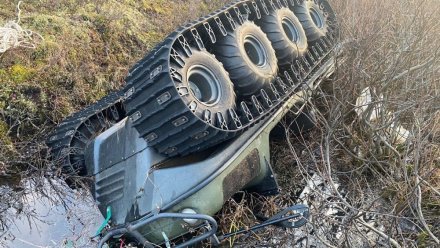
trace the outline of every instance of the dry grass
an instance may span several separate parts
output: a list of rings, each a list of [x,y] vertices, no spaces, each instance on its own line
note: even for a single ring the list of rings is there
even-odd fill
[[[21,4],[20,26],[40,34],[44,39],[35,49],[15,48],[0,55],[0,164],[10,170],[19,165],[31,162],[31,157],[27,156],[29,149],[33,150],[41,145],[42,141],[50,130],[65,117],[104,96],[110,91],[118,89],[124,84],[123,80],[130,67],[180,24],[210,12],[221,5],[223,1],[203,1],[199,0],[183,1],[165,1],[161,0],[149,1],[113,0],[88,1],[84,0],[71,1],[65,0],[60,1],[45,0],[41,1],[27,1]],[[17,19],[16,6],[19,1],[1,1],[0,6],[0,24]]]

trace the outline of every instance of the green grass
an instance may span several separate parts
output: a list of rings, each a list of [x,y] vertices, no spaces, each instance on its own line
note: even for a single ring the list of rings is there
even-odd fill
[[[10,169],[15,169],[18,161],[30,159],[26,154],[31,146],[43,147],[43,141],[50,130],[67,116],[124,85],[124,78],[129,68],[179,25],[215,10],[222,5],[223,1],[205,1],[197,0],[185,1],[145,0],[141,1],[129,0],[101,0],[97,1],[75,0],[43,0],[41,1],[26,1],[21,4],[20,26],[42,35],[44,41],[35,36],[36,49],[14,48],[0,55],[0,161]],[[0,25],[17,18],[16,6],[18,1],[1,1],[0,6]]]

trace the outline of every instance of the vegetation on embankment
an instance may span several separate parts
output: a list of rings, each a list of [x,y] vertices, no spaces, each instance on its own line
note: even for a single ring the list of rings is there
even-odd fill
[[[111,91],[119,89],[124,83],[124,78],[131,66],[141,58],[176,27],[210,12],[221,6],[225,2],[218,0],[211,1],[197,0],[184,1],[146,0],[139,1],[131,0],[100,0],[96,1],[82,0],[40,1],[25,1],[20,4],[20,24],[22,28],[40,34],[43,39],[34,34],[35,49],[17,47],[0,54],[0,171],[4,174],[17,173],[30,167],[45,167],[40,157],[44,159],[44,139],[54,126],[69,115],[106,95]],[[0,3],[0,27],[9,21],[17,20],[17,9],[18,1],[7,0]]]

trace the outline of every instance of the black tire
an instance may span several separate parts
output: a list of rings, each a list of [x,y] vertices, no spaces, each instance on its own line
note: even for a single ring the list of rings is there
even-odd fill
[[[289,127],[290,129],[293,134],[297,134],[307,132],[311,130],[316,127],[317,120],[316,117],[315,110],[313,109],[306,109],[296,117],[288,114],[286,119],[291,122],[290,123]]]
[[[316,127],[317,120],[314,108],[306,108],[304,111],[297,115],[293,115],[292,113],[288,113],[283,119],[282,123],[277,124],[271,132],[271,138],[275,140],[286,140],[286,127],[290,133],[294,135],[298,135],[310,131]]]
[[[269,84],[275,80],[278,72],[278,67],[276,55],[270,41],[260,27],[250,21],[246,21],[242,25],[237,27],[234,31],[228,32],[228,34],[217,42],[214,47],[214,53],[220,62],[222,62],[225,68],[229,73],[231,80],[234,84],[237,94],[243,97],[249,96],[257,93],[261,88],[269,88]]]
[[[308,44],[306,35],[299,20],[289,8],[282,8],[274,11],[260,19],[257,23],[266,34],[271,42],[276,54],[278,61],[278,65],[281,67],[285,67],[290,65],[294,59],[303,55],[307,52]]]
[[[72,188],[77,188],[78,179],[87,176],[93,175],[93,168],[88,168],[86,161],[86,151],[89,144],[99,135],[116,123],[122,120],[126,115],[125,110],[122,105],[121,99],[124,95],[124,91],[118,91],[110,94],[97,102],[74,114],[66,118],[55,130],[50,136],[46,142],[50,150],[56,168],[61,167],[61,172],[66,176],[65,181]]]
[[[190,47],[183,51],[181,47],[175,47],[170,60],[166,51],[156,55],[158,61],[151,67],[157,69],[146,70],[141,67],[134,69],[139,74],[129,77],[126,83],[135,87],[127,89],[124,104],[133,126],[147,142],[149,146],[154,148],[157,152],[169,157],[184,155],[209,148],[229,138],[233,137],[235,133],[230,133],[225,131],[231,115],[230,109],[234,109],[236,100],[233,85],[229,78],[228,74],[219,61],[210,53],[204,49],[200,50]],[[217,93],[210,95],[210,87],[214,87]],[[202,95],[197,95],[196,88],[200,89]],[[190,85],[191,79],[197,87]],[[208,75],[205,79],[200,74]]]
[[[194,114],[203,120],[203,115],[207,109],[212,113],[221,113],[226,121],[228,121],[228,111],[235,108],[236,98],[234,90],[234,86],[230,79],[228,74],[221,63],[210,53],[205,50],[199,51],[194,49],[191,56],[185,59],[185,65],[182,67],[170,65],[174,68],[182,75],[182,81],[180,86],[185,87],[190,90],[189,94],[181,96],[183,101],[186,106],[191,106],[191,104],[198,104],[194,111]]]
[[[322,37],[326,36],[329,31],[329,14],[324,11],[325,5],[323,4],[319,5],[313,0],[305,0],[300,4],[294,6],[294,11],[302,25],[310,45]]]

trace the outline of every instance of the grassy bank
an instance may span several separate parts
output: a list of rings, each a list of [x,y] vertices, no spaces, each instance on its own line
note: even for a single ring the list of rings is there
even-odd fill
[[[30,167],[44,167],[43,161],[37,161],[45,156],[43,141],[50,130],[67,116],[122,86],[129,68],[175,28],[179,25],[208,13],[222,5],[222,1],[204,1],[200,0],[182,1],[170,1],[158,0],[148,1],[116,0],[94,1],[78,0],[74,1],[66,0],[57,1],[45,0],[43,1],[25,1],[20,6],[20,24],[23,29],[28,29],[35,33],[31,42],[36,45],[35,49],[19,47],[11,49],[0,55],[0,170],[8,174],[15,174]],[[18,1],[1,1],[0,6],[0,25],[4,25],[7,21],[18,21]]]

